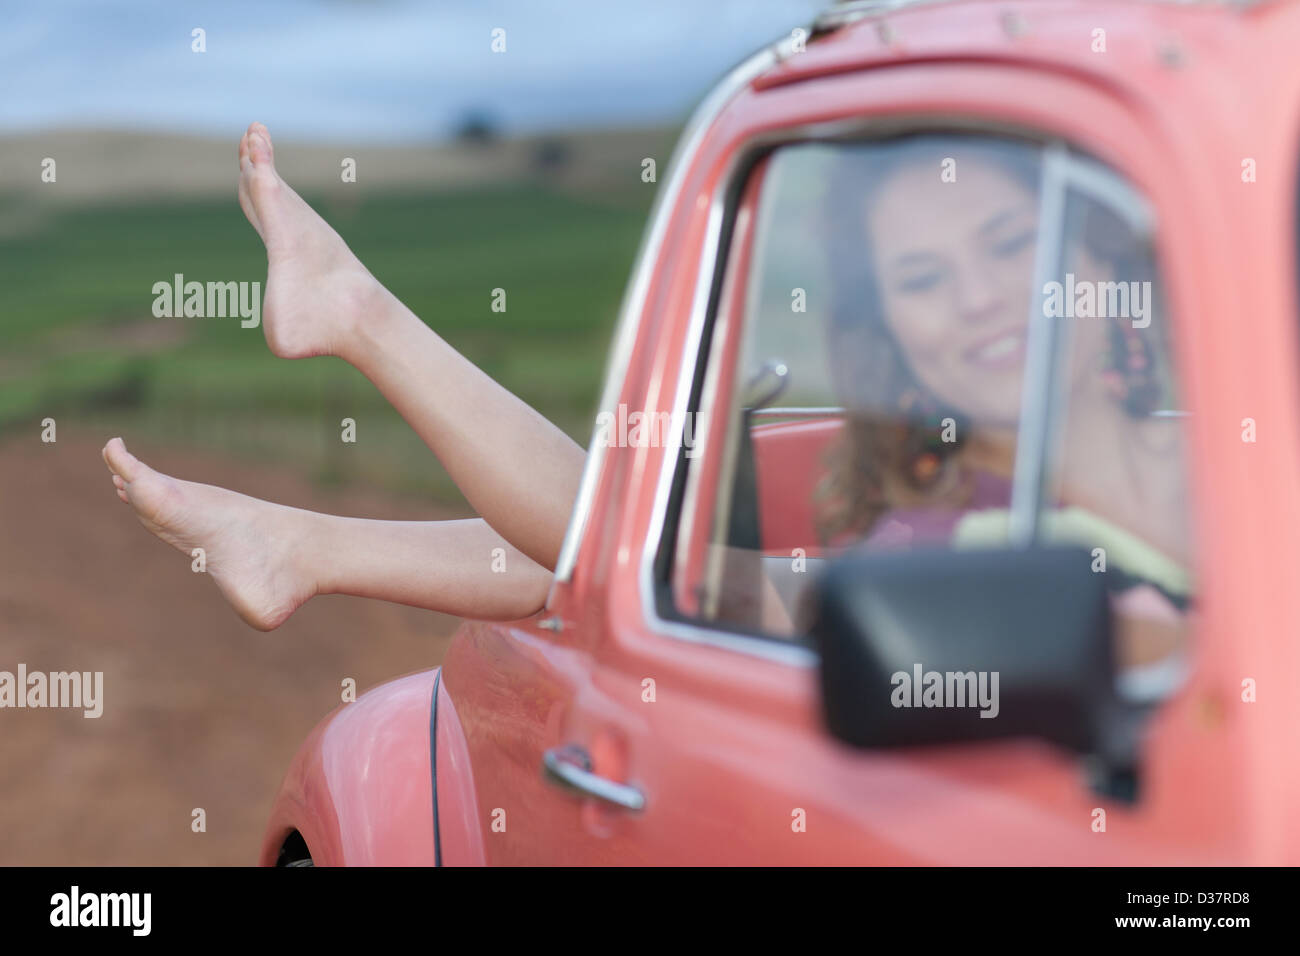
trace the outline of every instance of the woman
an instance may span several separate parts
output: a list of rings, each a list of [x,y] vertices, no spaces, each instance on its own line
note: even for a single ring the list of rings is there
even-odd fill
[[[847,147],[836,157],[823,220],[829,224],[832,294],[829,336],[835,385],[849,413],[821,493],[823,535],[832,544],[984,546],[1005,545],[1031,304],[1043,300],[1032,284],[1038,228],[1039,146],[981,138],[918,136],[882,144]],[[1139,329],[1129,316],[1063,319],[1072,323],[1057,484],[1043,526],[1046,538],[1103,550],[1121,631],[1120,657],[1125,664],[1151,663],[1180,646],[1191,587],[1180,418],[1152,414],[1174,403],[1160,322]],[[1075,199],[1067,206],[1065,270],[1079,282],[1155,285],[1150,254],[1116,216],[1094,200]],[[955,173],[955,182],[940,178],[945,167]]]
[[[830,336],[837,389],[852,412],[848,441],[828,492],[828,528],[862,533],[888,502],[964,506],[978,482],[985,497],[1008,494],[1020,406],[1030,305],[1042,299],[1032,288],[1038,221],[1038,148],[1012,142],[920,137],[851,151],[839,160],[829,196],[862,196],[858,204],[828,204],[833,294]],[[1151,415],[1170,398],[1159,323],[1139,330],[1128,317],[1073,319],[1067,384],[1062,501],[1106,504],[1096,509],[1171,555],[1185,560],[1188,540],[1178,509],[1154,508],[1171,491],[1182,492],[1179,419]],[[1065,269],[1080,282],[1153,282],[1153,266],[1126,226],[1099,204],[1077,201],[1065,229],[1068,242]],[[942,184],[937,173],[946,155],[953,154],[958,181]],[[950,441],[942,441],[943,421],[951,420]]]

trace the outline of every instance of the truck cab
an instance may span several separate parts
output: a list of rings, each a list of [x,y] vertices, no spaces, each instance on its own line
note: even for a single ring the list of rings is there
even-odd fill
[[[263,865],[696,864],[781,865],[1295,864],[1300,861],[1300,701],[1288,676],[1300,672],[1300,423],[1297,419],[1296,269],[1300,8],[1279,3],[845,2],[739,65],[707,96],[686,128],[656,200],[622,306],[592,445],[546,609],[525,621],[463,623],[440,667],[380,686],[326,718],[303,746],[275,803],[259,860]]]

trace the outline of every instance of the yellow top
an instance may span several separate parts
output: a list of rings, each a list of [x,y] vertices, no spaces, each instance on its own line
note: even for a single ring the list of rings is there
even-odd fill
[[[1127,572],[1156,584],[1171,594],[1190,596],[1192,585],[1190,572],[1176,561],[1124,529],[1082,508],[1071,506],[1043,514],[1042,533],[1044,539],[1056,543],[1069,543],[1104,549],[1107,561]],[[993,547],[1006,544],[1008,539],[1009,509],[988,509],[970,513],[959,520],[951,541],[954,548]]]

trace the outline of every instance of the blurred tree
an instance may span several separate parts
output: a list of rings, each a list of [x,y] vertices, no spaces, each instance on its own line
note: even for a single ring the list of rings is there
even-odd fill
[[[535,170],[542,172],[551,172],[556,171],[567,165],[571,158],[572,151],[570,145],[564,140],[557,137],[544,137],[536,145],[532,153],[532,164]]]
[[[493,145],[500,137],[499,127],[495,119],[485,111],[476,109],[467,112],[460,120],[455,129],[455,140],[460,143],[481,146]]]

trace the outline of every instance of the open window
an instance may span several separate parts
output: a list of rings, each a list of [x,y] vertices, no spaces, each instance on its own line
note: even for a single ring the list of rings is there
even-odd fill
[[[1191,591],[1182,431],[1185,411],[1179,406],[1152,243],[1152,217],[1141,197],[1111,170],[1058,144],[1004,135],[928,132],[867,141],[805,141],[777,147],[750,167],[723,238],[725,255],[694,398],[693,444],[682,453],[658,564],[660,614],[722,631],[798,643],[806,629],[808,589],[826,563],[847,552],[1021,546],[1031,541],[1072,543],[1089,548],[1112,591],[1114,609],[1141,624],[1126,630],[1120,659],[1138,670],[1181,658]]]

